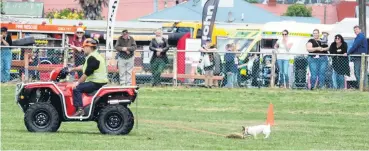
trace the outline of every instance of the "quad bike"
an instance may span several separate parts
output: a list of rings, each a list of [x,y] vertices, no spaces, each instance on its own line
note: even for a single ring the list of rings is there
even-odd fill
[[[83,94],[83,105],[86,115],[77,117],[73,116],[76,110],[73,104],[73,92],[72,83],[68,82],[58,82],[61,80],[65,79],[69,73],[67,68],[55,68],[50,75],[50,82],[42,82],[26,83],[17,84],[15,98],[17,103],[24,113],[24,120],[27,130],[31,132],[56,132],[59,128],[62,122],[95,121],[97,122],[97,126],[102,134],[112,134],[116,135],[123,134],[128,134],[132,129],[134,125],[134,116],[128,106],[135,101],[138,93],[138,86],[115,86],[113,87],[105,86],[94,92],[87,94]]]

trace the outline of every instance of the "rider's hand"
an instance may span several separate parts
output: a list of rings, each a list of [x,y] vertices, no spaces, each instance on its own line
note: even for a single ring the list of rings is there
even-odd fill
[[[83,49],[81,47],[77,47],[77,51],[81,52]]]
[[[75,89],[79,84],[79,82],[74,82],[76,83],[73,83],[72,89]]]

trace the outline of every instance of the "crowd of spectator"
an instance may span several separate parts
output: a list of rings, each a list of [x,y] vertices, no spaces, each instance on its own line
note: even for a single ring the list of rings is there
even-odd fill
[[[268,86],[272,83],[270,80],[272,75],[277,75],[275,83],[282,88],[288,88],[291,86],[290,77],[296,75],[291,75],[291,71],[290,65],[294,56],[289,54],[294,43],[289,36],[289,30],[282,30],[282,36],[275,42],[274,49],[277,55],[276,66],[276,74],[272,74],[272,61],[271,56],[261,56],[257,54],[251,54],[244,59],[240,59],[239,53],[234,43],[226,44],[225,48],[217,48],[213,45],[211,40],[206,41],[205,45],[201,47],[202,56],[200,62],[202,70],[200,74],[204,74],[204,87],[209,88],[216,86],[229,88],[240,87],[243,82],[248,82],[253,86]],[[350,48],[343,37],[339,34],[335,35],[332,43],[328,43],[328,32],[323,32],[321,37],[320,31],[316,28],[312,33],[313,37],[306,42],[306,51],[310,53],[306,58],[310,75],[308,81],[311,86],[305,86],[310,89],[319,89],[328,87],[328,81],[332,81],[332,87],[336,89],[341,89],[345,88],[345,76],[354,75],[355,79],[353,82],[347,82],[348,86],[354,88],[359,88],[361,64],[361,56],[352,56],[364,53],[368,54],[368,44],[366,39],[359,26],[354,26],[354,32],[357,36]],[[134,68],[134,54],[137,47],[136,43],[133,37],[129,34],[128,30],[123,30],[115,45],[118,72],[120,85],[132,85],[132,72]],[[168,60],[167,52],[169,48],[168,40],[162,36],[163,32],[159,29],[155,31],[155,37],[150,41],[149,50],[153,53],[150,62],[152,77],[152,86],[157,86],[161,85],[161,75],[167,66]],[[73,38],[69,40],[69,46],[73,54],[74,66],[84,65],[85,57],[82,51],[82,43],[86,39],[83,28],[78,28]],[[1,48],[2,61],[1,66],[1,82],[6,82],[10,80],[11,52],[10,48]],[[4,26],[1,30],[1,46],[11,46],[12,40]],[[213,76],[222,75],[225,77],[223,83],[218,84],[214,82]],[[226,49],[222,61],[219,53],[215,52],[219,49]],[[330,66],[332,69],[331,77],[326,76]],[[353,73],[350,73],[350,68],[353,68]],[[79,78],[82,73],[77,72]],[[335,54],[329,56],[325,54]]]
[[[357,35],[351,47],[349,48],[342,35],[338,34],[334,36],[334,42],[330,43],[328,41],[328,32],[323,32],[320,38],[321,32],[317,29],[312,32],[313,37],[306,42],[306,50],[309,54],[306,58],[310,75],[308,82],[311,85],[306,84],[306,88],[313,90],[314,89],[330,88],[341,89],[345,88],[345,76],[348,77],[354,75],[355,80],[347,81],[347,88],[353,88],[358,89],[361,76],[361,53],[368,54],[368,44],[366,39],[359,26],[354,26],[354,33]],[[288,88],[292,85],[289,81],[291,76],[290,65],[294,56],[289,54],[291,49],[294,44],[288,36],[289,34],[288,30],[282,30],[282,37],[275,43],[274,48],[277,55],[276,68],[278,77],[276,77],[277,81],[275,83],[283,88]],[[239,86],[241,84],[236,80],[241,80],[243,68],[246,66],[248,71],[252,71],[253,66],[255,66],[255,60],[248,60],[251,58],[255,58],[253,54],[247,58],[248,63],[238,61],[236,55],[233,51],[234,44],[227,44],[226,47],[227,52],[224,57],[225,63],[225,70],[226,82],[225,87],[231,88]],[[266,75],[271,73],[270,70],[266,72],[268,65],[270,65],[270,61],[265,56],[262,62],[266,62],[260,66],[263,68],[255,67],[262,73],[250,77],[253,79],[265,79]],[[331,77],[327,77],[327,73],[331,66],[332,72]],[[350,74],[350,61],[353,65],[353,74]],[[251,82],[253,86],[260,86],[260,82]],[[306,73],[301,75],[306,76]]]

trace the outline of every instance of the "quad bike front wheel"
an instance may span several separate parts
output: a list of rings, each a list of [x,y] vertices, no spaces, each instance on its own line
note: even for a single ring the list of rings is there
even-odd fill
[[[132,130],[134,122],[132,113],[127,107],[120,105],[109,105],[105,107],[101,110],[101,111],[98,118],[97,125],[99,129],[102,134],[123,135],[127,134]]]
[[[24,119],[25,125],[28,131],[33,132],[55,132],[59,129],[61,122],[59,118],[58,112],[56,110],[50,103],[38,102],[29,107],[26,112],[24,116]]]

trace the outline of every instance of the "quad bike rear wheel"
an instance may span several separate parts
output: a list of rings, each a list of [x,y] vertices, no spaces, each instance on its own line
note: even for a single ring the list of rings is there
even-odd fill
[[[99,115],[97,123],[98,128],[102,134],[122,135],[126,135],[127,134],[132,130],[134,122],[132,113],[127,107],[120,105],[108,105],[102,109]]]
[[[29,107],[26,112],[24,116],[24,119],[25,125],[28,131],[33,132],[55,132],[59,129],[61,122],[59,118],[58,112],[56,110],[50,103],[41,102],[37,102]]]

